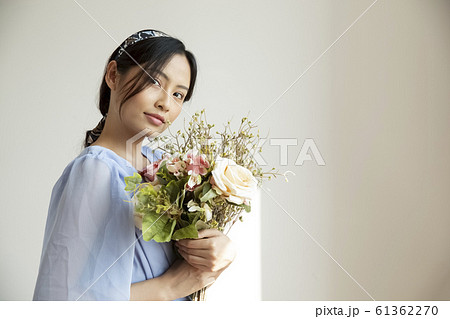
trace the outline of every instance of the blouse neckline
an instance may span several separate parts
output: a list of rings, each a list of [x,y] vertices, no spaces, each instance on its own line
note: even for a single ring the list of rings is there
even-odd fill
[[[135,171],[139,173],[143,172],[141,171],[136,169],[129,161],[122,157],[112,150],[103,146],[97,145],[91,145],[87,147],[86,146],[85,151],[92,149],[98,148],[104,150],[105,150],[111,154],[117,159],[121,162],[128,167],[130,167]],[[143,150],[147,151],[147,149],[151,149],[147,146],[142,144],[141,150],[141,154],[151,163],[147,156],[146,152]]]

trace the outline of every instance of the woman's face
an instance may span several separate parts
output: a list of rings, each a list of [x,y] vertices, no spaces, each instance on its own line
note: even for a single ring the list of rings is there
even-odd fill
[[[169,121],[173,123],[180,113],[184,99],[188,91],[190,80],[190,67],[187,59],[184,55],[176,54],[167,64],[160,74],[153,76],[157,83],[153,84],[132,97],[123,104],[121,113],[123,134],[129,137],[142,133],[147,129],[144,136],[151,137],[155,137],[164,131],[169,125]],[[135,66],[123,77],[119,77],[118,91],[113,93],[119,94],[124,84],[140,70],[140,66]],[[163,117],[163,123],[150,115],[155,114]],[[115,112],[118,116],[118,103],[115,103]],[[117,101],[121,100],[123,96],[119,96]],[[144,73],[143,77],[150,77]]]

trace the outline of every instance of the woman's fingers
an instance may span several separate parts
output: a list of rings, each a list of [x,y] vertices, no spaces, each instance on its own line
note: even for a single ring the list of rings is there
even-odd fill
[[[182,247],[200,249],[210,249],[212,248],[211,244],[211,240],[207,238],[202,238],[204,239],[183,239],[176,242],[175,245],[178,247]]]
[[[223,235],[223,233],[216,229],[212,228],[210,229],[203,229],[198,231],[198,234],[199,238],[212,237],[219,236]]]
[[[177,241],[175,245],[179,245],[190,248],[203,249],[215,249],[215,243],[222,237],[227,237],[223,233],[216,229],[203,229],[198,232],[198,238],[194,239],[182,239]]]
[[[178,250],[183,257],[187,262],[196,267],[208,271],[217,271],[225,267],[228,267],[229,265],[234,259],[235,254],[233,249],[228,248],[219,250],[199,249],[195,249],[183,247],[179,246]]]
[[[195,239],[183,239],[176,242],[175,244],[178,248],[179,252],[188,263],[200,269],[208,271],[215,271],[226,268],[233,261],[236,254],[236,250],[231,240],[221,232],[215,229],[207,229],[199,231],[199,238]]]
[[[213,256],[212,252],[208,249],[201,249],[191,248],[180,246],[178,246],[178,251],[182,251],[187,254],[190,255],[200,257],[205,259],[209,259],[213,257]]]
[[[189,254],[184,251],[180,249],[179,252],[184,259],[190,264],[195,267],[204,270],[209,270],[205,264],[208,263],[208,260],[202,257],[201,257],[194,255]]]

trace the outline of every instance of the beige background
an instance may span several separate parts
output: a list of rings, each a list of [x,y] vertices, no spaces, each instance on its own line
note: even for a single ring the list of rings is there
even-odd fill
[[[65,166],[80,152],[85,130],[93,128],[101,118],[95,105],[103,69],[109,54],[130,34],[143,28],[156,28],[180,38],[197,57],[199,65],[199,81],[193,99],[186,107],[187,113],[206,107],[210,122],[220,123],[233,117],[235,122],[250,111],[250,119],[256,119],[297,79],[296,83],[257,121],[261,131],[273,138],[295,139],[298,144],[288,148],[287,165],[281,165],[280,147],[266,143],[263,155],[269,166],[296,172],[287,183],[281,178],[266,184],[262,194],[258,221],[241,227],[239,240],[246,249],[256,249],[251,261],[260,266],[260,276],[231,286],[238,290],[253,289],[248,298],[269,300],[450,300],[450,153],[448,141],[450,134],[450,1],[378,1],[362,16],[373,0],[320,1],[79,1],[4,1],[0,1],[1,69],[0,77],[1,183],[2,220],[0,224],[0,300],[31,300],[38,268],[46,216],[52,188]],[[314,160],[294,165],[306,138],[313,139],[327,165],[321,166]],[[261,225],[245,238],[245,229]],[[174,126],[182,124],[183,114]],[[236,298],[232,291],[225,296]]]

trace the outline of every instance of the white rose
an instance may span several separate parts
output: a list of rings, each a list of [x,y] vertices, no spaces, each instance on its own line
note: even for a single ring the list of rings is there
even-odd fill
[[[248,203],[255,196],[257,189],[257,180],[248,169],[236,164],[233,160],[218,156],[215,162],[215,167],[212,171],[211,186],[219,194],[225,197],[229,201],[239,205],[245,202]]]

